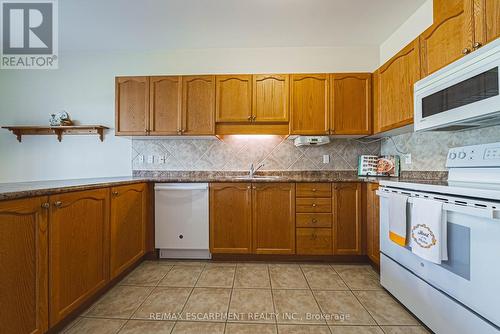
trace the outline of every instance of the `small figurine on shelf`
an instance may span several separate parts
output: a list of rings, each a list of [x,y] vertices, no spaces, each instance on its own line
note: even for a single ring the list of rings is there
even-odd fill
[[[51,114],[51,116],[49,120],[50,126],[69,126],[73,125],[73,121],[71,120],[69,114],[65,111],[63,111],[57,114]]]

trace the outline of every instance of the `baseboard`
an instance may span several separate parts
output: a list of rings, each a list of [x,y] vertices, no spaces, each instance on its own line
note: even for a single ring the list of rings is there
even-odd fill
[[[364,255],[299,255],[281,255],[265,254],[212,254],[212,261],[266,261],[289,262],[317,262],[340,263],[369,263],[368,257]]]

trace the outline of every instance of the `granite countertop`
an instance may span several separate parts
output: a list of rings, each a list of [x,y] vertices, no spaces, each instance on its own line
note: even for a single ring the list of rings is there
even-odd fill
[[[422,182],[440,182],[436,179],[444,177],[438,173],[420,173],[404,176],[400,178],[378,177],[358,177],[355,171],[316,171],[272,172],[257,172],[258,177],[254,179],[245,178],[249,174],[244,172],[194,171],[134,171],[133,176],[123,177],[113,177],[78,179],[64,180],[43,181],[8,183],[0,183],[0,200],[5,200],[39,196],[44,196],[73,191],[86,190],[144,182],[225,182],[358,182],[377,183],[381,180],[387,180],[403,182],[413,182],[417,179],[427,179]],[[258,178],[263,176],[268,178]]]

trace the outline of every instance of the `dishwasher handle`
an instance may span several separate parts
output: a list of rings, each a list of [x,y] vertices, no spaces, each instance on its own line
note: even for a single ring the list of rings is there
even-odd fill
[[[168,190],[208,190],[209,186],[208,187],[208,183],[156,183],[155,186],[155,191]]]

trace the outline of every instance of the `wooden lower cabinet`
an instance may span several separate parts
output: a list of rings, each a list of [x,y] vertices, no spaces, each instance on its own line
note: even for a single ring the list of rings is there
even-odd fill
[[[295,185],[291,183],[211,183],[210,188],[210,249],[213,254],[223,253],[264,254],[295,254]]]
[[[366,220],[367,238],[366,242],[367,254],[370,260],[375,264],[379,266],[380,264],[380,236],[379,213],[379,199],[375,192],[378,188],[378,184],[374,183],[369,183],[366,187],[366,201],[367,199],[366,207]]]
[[[48,264],[47,260],[48,248],[48,209],[41,207],[46,205],[48,197],[36,197],[25,199],[0,202],[0,333],[6,334],[43,333],[48,329]]]
[[[296,232],[297,252],[298,255],[332,255],[332,228],[297,228]]]
[[[210,186],[210,250],[212,254],[223,253],[242,253],[247,254],[252,252],[252,232],[251,183],[212,183]]]
[[[109,188],[67,193],[50,197],[49,266],[50,326],[54,325],[77,308],[105,286],[109,279]]]
[[[362,188],[360,183],[352,182],[350,183],[337,183],[333,184],[333,205],[334,229],[333,251],[334,255],[362,255],[362,221],[361,216],[362,212],[361,201],[361,196]]]
[[[252,187],[253,247],[253,252],[257,254],[295,254],[295,184],[289,183],[254,183]]]
[[[116,277],[142,257],[145,254],[146,242],[145,234],[148,215],[148,188],[146,183],[113,187],[111,189],[110,250],[110,271],[111,279]]]

